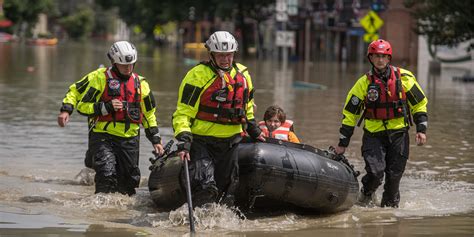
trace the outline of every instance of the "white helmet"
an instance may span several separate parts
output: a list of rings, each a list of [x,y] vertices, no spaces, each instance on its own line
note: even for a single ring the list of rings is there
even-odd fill
[[[134,64],[137,60],[137,53],[136,49],[134,45],[126,41],[118,41],[113,44],[107,54],[108,57],[113,65],[115,63],[128,65],[129,64]]]
[[[214,33],[213,33],[206,42],[206,48],[211,52],[233,52],[237,51],[238,47],[238,44],[236,40],[229,32],[225,31],[218,31]]]

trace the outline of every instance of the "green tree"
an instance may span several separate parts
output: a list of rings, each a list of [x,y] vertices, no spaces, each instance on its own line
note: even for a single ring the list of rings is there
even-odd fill
[[[30,34],[33,26],[37,23],[38,19],[38,15],[41,13],[47,13],[53,10],[53,4],[52,0],[5,0],[3,4],[3,8],[5,17],[15,23],[14,28],[15,34],[21,33],[21,34],[25,33]],[[20,29],[22,25],[26,25],[24,29]],[[24,30],[27,32],[19,32]]]
[[[85,6],[81,6],[72,14],[65,17],[59,19],[59,23],[63,26],[68,33],[71,38],[76,39],[80,39],[90,35],[94,26],[94,13],[89,7]]]
[[[242,33],[246,27],[244,19],[249,18],[258,23],[269,18],[274,13],[269,11],[268,6],[274,2],[274,0],[241,0],[237,1],[231,0],[162,0],[158,1],[152,0],[139,0],[135,1],[121,0],[96,0],[96,3],[105,8],[116,7],[119,9],[119,16],[130,26],[134,26],[139,25],[148,38],[152,38],[154,29],[157,24],[163,24],[170,21],[198,20],[212,20],[215,16],[219,16],[223,18],[229,18],[236,19],[236,26]],[[249,39],[248,37],[243,37],[241,47],[245,55]],[[190,20],[190,8],[194,7],[194,16]]]
[[[216,7],[215,0],[182,0],[178,1],[164,0],[157,1],[153,0],[139,0],[135,1],[123,0],[96,0],[96,4],[101,6],[105,9],[114,7],[118,8],[120,18],[131,27],[135,26],[139,26],[145,34],[147,38],[153,38],[154,34],[153,33],[156,25],[160,24],[164,24],[170,21],[182,21],[188,19],[188,11],[191,6],[196,8],[195,20],[201,20],[207,13],[212,12]]]
[[[474,33],[474,19],[473,15],[474,9],[474,4],[472,1],[458,0],[453,0],[449,1],[443,0],[405,0],[405,6],[414,9],[413,15],[417,22],[416,33],[427,37],[430,45],[437,45],[456,46],[460,43],[473,39]],[[468,50],[472,50],[474,47],[472,41]]]

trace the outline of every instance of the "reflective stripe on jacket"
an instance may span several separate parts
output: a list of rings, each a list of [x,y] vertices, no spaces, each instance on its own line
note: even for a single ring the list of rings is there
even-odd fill
[[[71,105],[72,108],[76,108],[77,105],[81,99],[88,85],[89,81],[89,80],[88,76],[86,76],[84,77],[78,81],[70,85],[68,90],[62,102],[64,104],[62,105],[67,104]]]

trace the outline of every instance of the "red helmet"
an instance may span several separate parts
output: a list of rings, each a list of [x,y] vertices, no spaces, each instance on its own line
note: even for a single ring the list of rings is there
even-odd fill
[[[384,54],[392,56],[392,48],[389,42],[382,39],[378,39],[380,40],[376,40],[369,44],[368,49],[367,56],[369,56],[371,54]]]

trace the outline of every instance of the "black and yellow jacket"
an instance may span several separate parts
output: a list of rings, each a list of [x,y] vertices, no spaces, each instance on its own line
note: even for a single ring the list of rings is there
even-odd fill
[[[215,71],[207,64],[199,64],[191,69],[184,78],[180,86],[177,104],[177,108],[173,115],[173,123],[174,133],[177,138],[184,134],[192,134],[204,136],[208,136],[218,138],[228,138],[241,133],[243,129],[241,124],[223,124],[197,119],[196,115],[198,111],[202,94],[212,83],[215,79],[219,78]],[[255,121],[253,108],[254,103],[253,96],[253,86],[251,78],[245,66],[237,63],[229,73],[233,78],[237,72],[236,67],[245,76],[250,93],[250,97],[246,105],[246,117],[249,127],[247,130],[252,137],[257,137],[260,133]]]
[[[77,105],[81,99],[88,85],[89,81],[89,77],[85,76],[80,80],[70,85],[68,91],[63,99],[62,104],[62,106],[60,110],[62,112],[67,112],[72,115],[74,109]]]
[[[366,74],[359,79],[348,93],[343,111],[342,125],[340,129],[340,137],[339,146],[346,147],[348,146],[355,127],[364,111],[364,101],[367,97],[368,88],[370,81]],[[409,109],[416,125],[417,132],[425,133],[427,128],[427,106],[428,100],[424,94],[414,75],[410,71],[400,68],[402,87],[406,93]],[[375,119],[364,119],[364,130],[369,133],[376,134],[385,134],[384,131],[394,131],[402,129],[405,129],[410,126],[405,117],[403,117],[385,120]]]
[[[106,84],[106,77],[105,73],[108,68],[101,68],[88,74],[85,78],[88,78],[88,84],[85,89],[85,93],[77,106],[78,112],[91,118],[101,115],[99,103],[103,103],[101,97],[104,91]],[[144,126],[147,138],[154,144],[161,143],[161,139],[159,135],[155,113],[155,100],[148,84],[144,77],[139,76],[141,96],[141,100],[140,105],[143,116],[142,125]],[[134,137],[139,135],[139,124],[133,123],[128,124],[130,126],[127,130],[125,122],[98,121],[95,125],[92,131],[99,133],[106,133],[117,136],[127,138]]]

